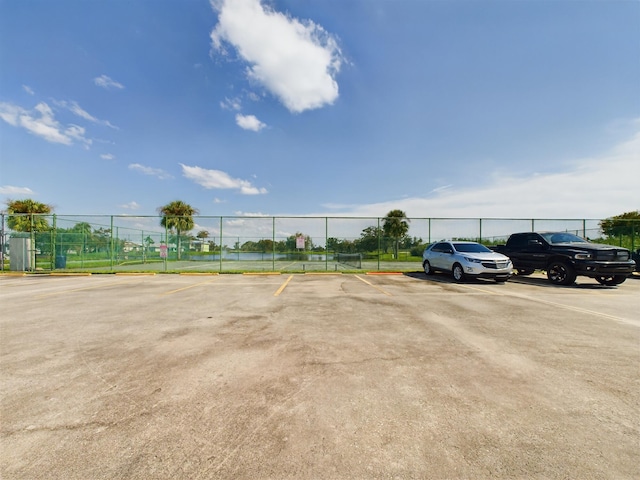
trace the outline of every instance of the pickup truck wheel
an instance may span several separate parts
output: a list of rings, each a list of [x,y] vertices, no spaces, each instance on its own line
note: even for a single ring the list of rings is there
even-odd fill
[[[423,269],[425,274],[427,275],[431,275],[434,273],[432,269],[428,260],[425,260],[423,263]]]
[[[452,273],[453,277],[456,282],[463,282],[465,277],[463,268],[462,267],[459,263],[455,263],[453,266]]]
[[[614,286],[623,283],[626,279],[626,275],[611,275],[607,276],[601,276],[595,277],[596,281],[603,285],[610,286]]]
[[[517,269],[516,273],[520,276],[524,276],[531,275],[536,270],[532,269],[528,269],[522,268],[521,269]]]
[[[559,285],[570,285],[574,283],[576,278],[576,273],[572,266],[567,262],[559,260],[560,261],[552,261],[547,267],[547,276],[550,282]]]

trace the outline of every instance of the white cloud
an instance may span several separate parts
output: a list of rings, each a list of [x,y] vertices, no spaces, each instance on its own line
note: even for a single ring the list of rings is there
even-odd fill
[[[173,176],[161,169],[146,166],[136,163],[128,165],[128,169],[138,171],[146,175],[154,176],[162,180],[169,179],[173,178]]]
[[[212,47],[219,52],[225,53],[223,42],[227,42],[235,48],[242,59],[250,64],[246,72],[250,79],[257,82],[278,98],[292,112],[300,112],[333,104],[339,93],[338,85],[334,77],[339,72],[343,57],[336,40],[320,26],[309,20],[302,21],[288,16],[262,4],[260,0],[219,0],[210,2],[219,14],[218,23],[211,33]]]
[[[26,85],[22,85],[23,90],[28,94],[32,96],[35,94],[35,93],[32,88]]]
[[[131,210],[136,210],[140,208],[140,206],[137,202],[133,201],[130,202],[126,204],[119,205],[119,207],[124,209]]]
[[[93,123],[104,125],[117,130],[118,128],[110,123],[109,121],[99,119],[90,114],[80,106],[77,102],[73,101],[68,102],[66,101],[54,101],[56,105],[67,109],[77,116]]]
[[[640,119],[634,122],[638,131],[628,140],[599,155],[576,160],[567,164],[562,172],[546,173],[542,172],[530,177],[522,177],[501,173],[494,174],[488,184],[475,188],[435,188],[432,196],[407,198],[368,205],[352,205],[348,213],[343,212],[339,215],[366,216],[379,217],[394,209],[401,209],[414,218],[527,218],[535,219],[552,218],[573,218],[598,219],[640,209],[640,191],[638,184],[640,171]]]
[[[237,125],[246,130],[249,130],[257,132],[261,130],[266,127],[266,124],[257,119],[254,115],[246,115],[238,114],[235,116]]]
[[[100,157],[101,159],[106,160],[111,160],[115,159],[115,156],[112,154],[101,154]]]
[[[13,126],[24,128],[31,133],[42,138],[47,141],[67,145],[72,145],[74,140],[82,143],[87,147],[92,144],[92,140],[86,138],[84,128],[71,124],[67,127],[64,127],[55,119],[53,110],[46,103],[41,102],[32,110],[28,110],[16,105],[5,103],[0,103],[0,117],[6,122]]]
[[[107,90],[112,89],[124,89],[124,85],[118,82],[103,74],[101,76],[94,78],[94,84]]]
[[[236,98],[225,98],[224,101],[220,101],[220,106],[225,110],[240,111],[241,109],[241,103],[240,99]]]
[[[237,211],[233,213],[238,216],[251,217],[261,217],[259,218],[271,217],[271,215],[260,212],[249,212]]]
[[[441,192],[448,189],[452,187],[453,185],[450,184],[442,186],[438,187],[437,187],[431,190],[431,193],[436,193]]]
[[[0,194],[7,195],[32,195],[36,192],[27,187],[20,187],[8,185],[0,186]]]
[[[207,189],[230,189],[239,190],[240,194],[248,195],[265,194],[269,192],[264,188],[258,188],[252,185],[249,181],[230,177],[227,173],[217,170],[206,169],[196,166],[188,166],[180,163],[182,168],[184,177],[191,180]]]

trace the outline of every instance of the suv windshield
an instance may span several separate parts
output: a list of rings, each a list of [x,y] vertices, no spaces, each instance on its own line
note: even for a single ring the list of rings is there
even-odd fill
[[[459,252],[476,253],[490,252],[491,250],[484,246],[485,245],[470,243],[453,243],[455,250]]]
[[[543,236],[547,242],[551,244],[570,243],[588,243],[586,240],[573,234],[562,232],[564,233],[542,233],[541,236]]]

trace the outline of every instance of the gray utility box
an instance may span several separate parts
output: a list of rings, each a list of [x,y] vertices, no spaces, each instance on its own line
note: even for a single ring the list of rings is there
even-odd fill
[[[9,240],[10,271],[32,271],[32,259],[31,238],[27,237],[11,236]]]

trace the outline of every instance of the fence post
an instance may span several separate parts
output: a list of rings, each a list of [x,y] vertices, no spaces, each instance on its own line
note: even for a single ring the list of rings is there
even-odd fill
[[[377,224],[378,244],[377,267],[377,270],[380,271],[380,266],[381,246],[381,236],[380,223],[380,219],[378,216],[377,220]]]
[[[219,272],[222,273],[222,260],[223,248],[222,244],[223,238],[223,218],[224,217],[220,216],[220,244],[219,265]]]
[[[275,239],[275,217],[276,216],[272,217],[272,271],[275,271],[275,254],[276,250]]]
[[[169,230],[165,221],[165,243],[167,247],[167,255],[164,260],[164,271],[166,274],[168,267],[167,263],[169,259],[169,241],[168,236]]]
[[[112,272],[114,268],[114,240],[113,233],[114,228],[113,225],[114,223],[113,219],[113,215],[111,215],[110,218],[110,268]]]
[[[30,214],[30,225],[31,223],[30,233],[31,249],[29,253],[30,258],[31,262],[31,271],[36,271],[36,237],[34,229],[34,218],[35,214]]]
[[[0,270],[4,272],[4,267],[5,245],[5,217],[4,213],[0,213],[1,220],[0,233]]]
[[[325,271],[328,271],[328,217],[325,217]]]
[[[52,223],[53,225],[51,239],[50,269],[52,272],[55,268],[56,249],[57,231],[57,218],[56,214],[53,214],[53,219]]]

